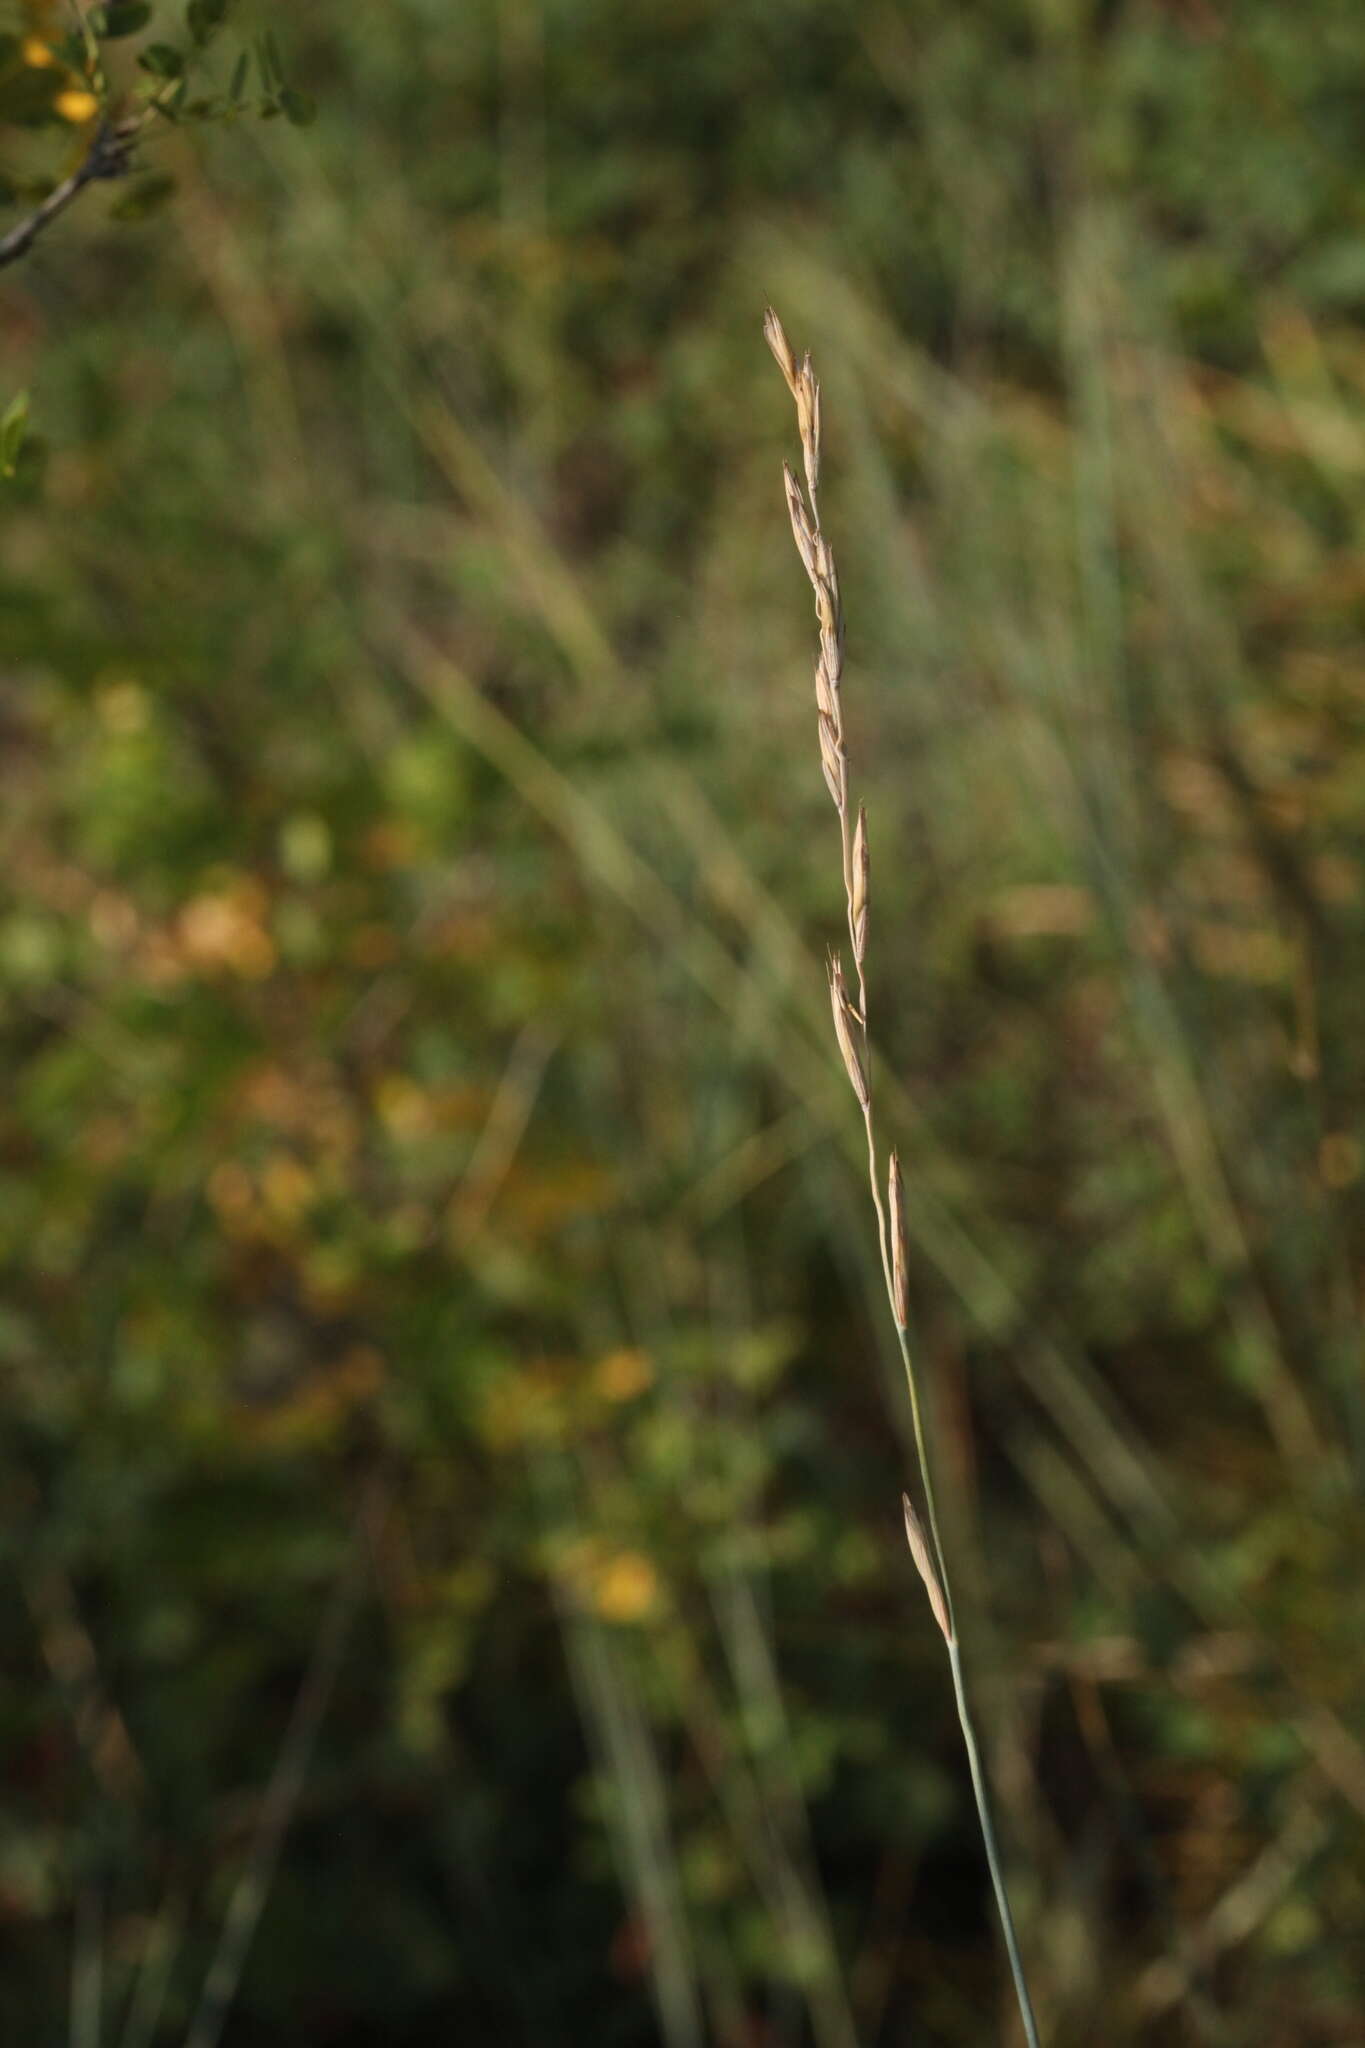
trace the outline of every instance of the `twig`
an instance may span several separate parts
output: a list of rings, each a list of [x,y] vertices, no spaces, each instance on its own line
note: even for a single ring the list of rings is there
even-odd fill
[[[0,239],[0,267],[13,263],[25,255],[40,233],[71,204],[86,187],[94,182],[123,175],[128,169],[135,131],[101,122],[81,163],[47,195],[35,210]]]

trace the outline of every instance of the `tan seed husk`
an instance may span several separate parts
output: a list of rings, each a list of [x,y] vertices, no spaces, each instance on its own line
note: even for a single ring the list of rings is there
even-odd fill
[[[818,484],[820,457],[820,388],[814,374],[808,353],[803,359],[794,393],[807,482],[813,504]]]
[[[926,1589],[934,1616],[947,1643],[953,1643],[954,1637],[942,1588],[923,1526],[908,1496],[903,1493],[902,1497],[907,1538],[912,1557]]]
[[[903,1330],[909,1326],[909,1309],[903,1181],[897,1152],[892,1150],[888,1167],[888,1204],[892,1262],[893,1308],[897,1324]]]
[[[870,1091],[864,1062],[855,1037],[855,1029],[861,1025],[861,1018],[847,995],[841,960],[837,954],[830,958],[830,985],[832,1009],[836,1036],[850,1082],[861,1107],[866,1111],[870,1102]]]
[[[795,541],[808,576],[817,587],[817,605],[818,597],[819,562],[816,537],[810,523],[804,497],[797,479],[789,466],[784,464],[784,474],[789,512]]]
[[[853,948],[856,963],[861,966],[865,958],[867,937],[869,862],[865,807],[860,804],[855,830],[852,854],[852,886],[850,902],[850,917]]]
[[[798,395],[798,377],[797,362],[780,319],[770,306],[765,311],[763,322],[764,337],[783,374],[794,399]]]
[[[831,569],[827,575],[819,576],[814,584],[816,610],[820,628],[822,652],[832,653],[836,656],[841,653],[837,596],[837,588]],[[832,671],[837,675],[838,670],[837,662],[831,662]]]
[[[846,776],[845,757],[834,719],[822,712],[818,720],[822,768],[833,802],[842,813],[846,799]]]
[[[837,723],[837,712],[834,692],[831,686],[830,673],[823,650],[816,668],[815,685],[818,710],[830,719],[832,723]]]

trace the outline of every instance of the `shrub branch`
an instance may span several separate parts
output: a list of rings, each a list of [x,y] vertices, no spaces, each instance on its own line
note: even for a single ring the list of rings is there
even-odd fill
[[[82,191],[95,182],[124,175],[128,169],[134,135],[124,128],[101,123],[80,163],[31,213],[0,238],[0,268],[12,263],[24,256],[42,231],[72,204]]]

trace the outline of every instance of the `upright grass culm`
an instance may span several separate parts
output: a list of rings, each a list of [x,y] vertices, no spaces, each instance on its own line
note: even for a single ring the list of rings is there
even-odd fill
[[[884,1204],[874,1118],[865,966],[869,903],[869,849],[865,809],[852,813],[842,713],[844,622],[834,556],[821,527],[818,498],[821,449],[821,393],[808,353],[798,362],[776,313],[766,310],[763,331],[795,403],[804,470],[804,486],[784,463],[786,498],[796,546],[814,594],[819,642],[815,686],[821,768],[839,819],[849,939],[857,980],[857,1002],[847,987],[841,955],[830,955],[829,984],[836,1041],[865,1126],[870,1186],[885,1284],[906,1375],[927,1527],[907,1494],[902,1496],[907,1540],[946,1646],[981,1831],[1028,2048],[1038,2048],[1038,2032],[1018,1946],[978,1744],[966,1694],[950,1579],[942,1540],[915,1366],[910,1350],[903,1188],[898,1156],[890,1152]]]

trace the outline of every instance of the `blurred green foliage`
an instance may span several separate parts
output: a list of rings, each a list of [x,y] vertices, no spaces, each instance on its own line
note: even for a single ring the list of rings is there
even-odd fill
[[[1009,2039],[1008,2004],[940,1650],[899,1532],[906,1422],[818,956],[839,925],[837,842],[815,750],[808,608],[780,502],[789,408],[758,331],[769,298],[825,381],[826,515],[845,585],[849,743],[869,809],[882,1110],[906,1161],[919,1352],[933,1403],[974,1671],[1047,2039],[1285,2047],[1357,2041],[1365,2028],[1365,1663],[1360,1626],[1365,1036],[1365,218],[1365,20],[1354,0],[820,0],[500,0],[339,10],[308,0],[274,22],[302,117],[203,133],[167,122],[147,173],[176,181],[155,221],[114,220],[120,188],[88,192],[4,278],[0,400],[27,390],[32,423],[0,488],[0,1297],[1,2032],[88,2044],[514,2041],[850,2045]],[[203,1],[134,24],[127,59],[194,41]],[[269,19],[241,0],[223,30],[250,50]]]

